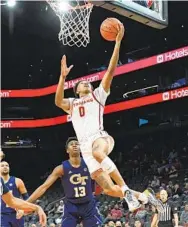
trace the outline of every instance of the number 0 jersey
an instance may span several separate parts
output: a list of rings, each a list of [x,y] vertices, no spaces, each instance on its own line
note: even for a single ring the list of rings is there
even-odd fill
[[[75,204],[81,204],[89,201],[94,198],[93,197],[91,181],[90,174],[86,165],[83,159],[81,159],[81,162],[80,167],[76,168],[71,165],[69,161],[69,160],[62,162],[64,174],[62,178],[62,183],[64,190],[65,196],[65,200]]]
[[[109,94],[104,89],[101,84],[98,88],[97,88],[91,93],[86,96],[77,99],[71,98],[69,99],[70,103],[71,108],[72,106],[71,113],[72,123],[78,139],[80,143],[81,142],[85,141],[87,138],[92,136],[98,133],[99,132],[104,130],[103,124],[103,120],[104,108],[106,100]]]

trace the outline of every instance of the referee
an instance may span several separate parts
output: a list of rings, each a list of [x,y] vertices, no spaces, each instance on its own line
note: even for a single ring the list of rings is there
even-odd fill
[[[161,190],[160,193],[160,199],[162,202],[163,210],[164,210],[163,212],[157,211],[156,212],[154,216],[153,220],[151,224],[151,227],[156,227],[154,226],[163,227],[174,227],[172,220],[173,218],[175,222],[175,227],[178,227],[178,208],[174,205],[173,201],[168,200],[168,195],[166,190]]]

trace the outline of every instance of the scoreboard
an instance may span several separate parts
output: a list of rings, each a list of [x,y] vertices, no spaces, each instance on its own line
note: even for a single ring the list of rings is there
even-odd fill
[[[127,17],[131,19],[135,20],[148,26],[155,27],[153,28],[161,29],[167,27],[168,23],[168,2],[165,0],[166,1],[160,0],[115,0],[111,1],[96,1],[95,5],[99,6],[108,10],[110,10],[119,14]]]

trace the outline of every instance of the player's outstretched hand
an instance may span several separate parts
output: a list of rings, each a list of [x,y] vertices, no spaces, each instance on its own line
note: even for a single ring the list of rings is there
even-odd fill
[[[39,223],[40,223],[42,227],[45,227],[47,222],[47,219],[46,215],[43,210],[40,206],[36,206],[38,207],[36,213],[37,211],[37,213],[39,217]]]
[[[124,27],[122,23],[119,23],[118,26],[118,34],[116,38],[116,42],[121,42],[121,41],[124,36]]]
[[[66,77],[69,73],[70,71],[73,67],[73,65],[69,65],[71,66],[67,67],[66,57],[65,54],[62,58],[61,63],[61,75],[63,78],[67,78]]]

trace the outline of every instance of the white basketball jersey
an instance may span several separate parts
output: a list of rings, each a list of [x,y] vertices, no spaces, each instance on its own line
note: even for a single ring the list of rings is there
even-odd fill
[[[95,89],[93,93],[91,93],[86,96],[77,99],[71,98],[69,99],[70,103],[70,105],[72,108],[71,115],[72,123],[78,139],[80,143],[81,142],[85,140],[89,137],[94,135],[99,132],[103,130],[103,116],[105,103],[108,96],[110,92],[106,94],[106,92],[102,86],[101,84],[99,87]]]

